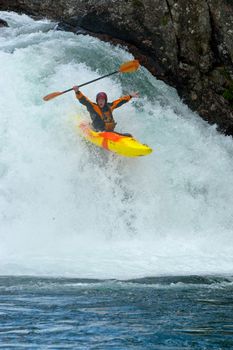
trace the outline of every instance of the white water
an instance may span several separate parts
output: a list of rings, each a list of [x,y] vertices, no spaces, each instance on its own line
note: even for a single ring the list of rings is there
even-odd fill
[[[114,70],[124,61],[133,58],[127,52],[93,38],[54,31],[54,24],[45,20],[36,22],[26,16],[1,12],[0,16],[9,22],[10,28],[0,29],[0,228],[0,274],[19,274],[52,275],[105,278],[126,278],[168,274],[232,273],[233,262],[233,142],[231,138],[220,135],[182,104],[175,91],[153,77],[144,68],[132,75],[117,76],[85,87],[82,91],[93,99],[99,90],[108,91],[110,101],[133,90],[140,90],[141,99],[123,107],[114,113],[120,130],[133,133],[137,138],[153,147],[154,153],[150,156],[138,159],[123,159],[88,146],[79,138],[75,125],[77,114],[86,113],[71,93],[46,103],[41,98],[47,93],[68,88]]]

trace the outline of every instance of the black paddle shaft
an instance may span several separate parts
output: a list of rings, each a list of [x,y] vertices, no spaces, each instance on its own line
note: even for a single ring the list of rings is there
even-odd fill
[[[92,83],[102,79],[109,76],[113,75],[117,73],[119,73],[119,71],[114,71],[116,72],[113,72],[98,78],[82,84],[78,86],[79,88]],[[73,90],[73,88],[71,88],[69,89],[62,92],[65,93]]]

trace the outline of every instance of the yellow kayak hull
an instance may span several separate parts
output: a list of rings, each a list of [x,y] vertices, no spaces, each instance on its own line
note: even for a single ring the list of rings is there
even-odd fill
[[[84,138],[97,146],[125,157],[136,157],[149,155],[153,151],[150,147],[144,144],[142,144],[131,136],[128,136],[112,132],[97,132],[93,130],[87,122],[82,122],[77,125],[81,134]]]

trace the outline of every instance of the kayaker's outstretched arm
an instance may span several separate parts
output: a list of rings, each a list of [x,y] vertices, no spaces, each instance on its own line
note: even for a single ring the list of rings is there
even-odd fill
[[[75,90],[76,97],[79,101],[79,102],[87,107],[92,106],[93,103],[79,90],[77,86],[73,87],[74,92]]]
[[[137,97],[140,95],[136,92],[132,92],[130,95],[124,96],[120,98],[117,100],[113,101],[110,105],[112,112],[115,109],[120,107],[131,100],[131,98],[136,97]]]
[[[116,100],[109,104],[112,111],[115,109],[120,107],[126,103],[131,100],[132,97],[129,94],[128,96],[124,96]]]

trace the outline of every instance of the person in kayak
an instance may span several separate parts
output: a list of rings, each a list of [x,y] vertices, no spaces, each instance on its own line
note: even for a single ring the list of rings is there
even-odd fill
[[[85,105],[90,115],[92,122],[93,128],[97,131],[114,131],[116,124],[112,114],[113,110],[120,107],[131,100],[131,98],[135,98],[139,97],[139,92],[132,92],[130,95],[124,96],[110,103],[108,102],[108,98],[106,92],[99,92],[96,97],[96,103],[91,101],[80,91],[78,86],[74,86],[73,89],[75,91],[76,97],[81,104]]]

